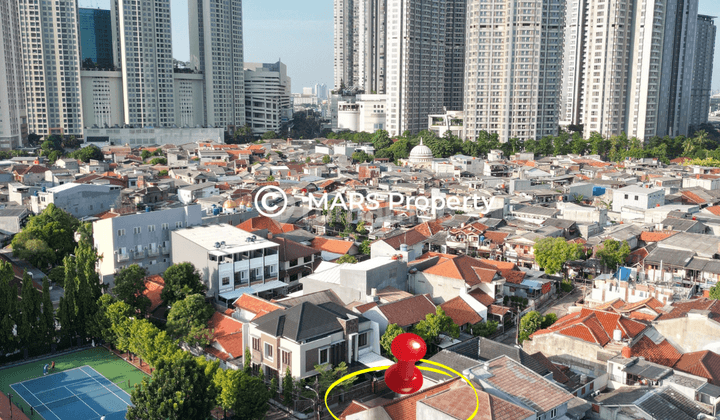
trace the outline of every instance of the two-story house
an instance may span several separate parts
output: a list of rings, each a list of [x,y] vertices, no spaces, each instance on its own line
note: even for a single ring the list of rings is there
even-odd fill
[[[333,302],[316,304],[306,301],[289,308],[273,311],[250,322],[249,331],[249,338],[253,364],[255,369],[263,369],[266,377],[281,377],[288,368],[295,379],[302,379],[314,376],[318,373],[315,369],[316,365],[328,364],[335,366],[342,362],[349,364],[359,361],[362,354],[369,352],[379,354],[379,334],[376,323]]]
[[[321,251],[284,238],[270,238],[271,241],[279,245],[279,280],[288,284],[290,293],[299,287],[300,279],[308,275],[312,274],[317,266],[321,261]]]
[[[114,185],[101,185],[87,184],[67,183],[62,185],[56,186],[37,193],[37,195],[31,196],[31,206],[32,210],[35,214],[39,214],[51,203],[57,207],[69,213],[76,218],[81,218],[98,214],[108,210],[114,206],[118,201],[121,191],[121,187]]]

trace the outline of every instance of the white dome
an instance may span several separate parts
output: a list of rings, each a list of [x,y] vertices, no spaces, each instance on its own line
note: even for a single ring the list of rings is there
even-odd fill
[[[433,154],[430,148],[424,145],[421,137],[419,145],[414,147],[411,151],[409,157],[410,163],[417,163],[430,162],[433,158]]]

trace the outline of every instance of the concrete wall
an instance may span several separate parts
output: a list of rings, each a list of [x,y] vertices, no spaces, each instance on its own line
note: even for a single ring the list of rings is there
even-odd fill
[[[171,233],[172,257],[172,263],[175,264],[186,262],[191,262],[200,273],[203,281],[208,288],[207,296],[217,297],[218,291],[218,261],[210,261],[207,250],[197,245],[191,241],[173,232]]]
[[[441,304],[458,296],[466,289],[465,280],[445,277],[418,271],[418,272],[409,276],[409,292],[416,295],[423,294],[431,294],[434,304]]]
[[[101,128],[106,126],[111,127],[117,125],[121,125],[125,122],[123,99],[123,92],[122,75],[121,71],[94,71],[84,70],[80,72],[81,80],[82,106],[83,123],[85,127],[92,127],[96,125]]]
[[[334,291],[342,301],[346,304],[356,301],[365,302],[365,294],[360,291],[359,288],[350,286],[343,286],[336,284],[317,280],[307,277],[302,277],[299,282],[303,285],[304,294],[309,294],[330,289]]]
[[[540,351],[549,358],[553,356],[557,356],[568,360],[577,359],[592,369],[594,376],[599,376],[605,373],[606,367],[606,362],[597,358],[607,353],[599,345],[590,343],[585,341],[553,333],[549,333],[534,337],[530,340],[526,340],[522,345],[524,350],[531,354]]]
[[[353,287],[365,295],[370,295],[373,289],[380,290],[387,287],[394,287],[403,291],[407,290],[407,263],[403,260],[390,260],[385,264],[380,265],[367,269],[362,268],[363,263],[357,266],[349,266],[340,270],[340,287]]]
[[[46,193],[40,192],[38,196],[31,197],[31,205],[34,213],[39,214],[52,202],[57,207],[64,210],[77,218],[81,218],[94,215],[108,210],[115,205],[119,198],[121,190],[120,186],[108,185],[75,184],[73,188],[65,189],[55,192],[50,189]]]
[[[655,322],[654,327],[664,336],[675,345],[684,353],[705,350],[711,350],[720,354],[720,323],[709,319],[706,316],[698,314],[688,314],[687,317],[673,319]]]

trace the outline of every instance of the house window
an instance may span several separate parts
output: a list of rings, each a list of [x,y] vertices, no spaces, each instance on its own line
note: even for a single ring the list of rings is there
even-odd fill
[[[169,224],[167,223],[163,223],[162,225],[162,229],[164,230],[168,230],[169,228]]]
[[[556,417],[557,415],[557,409],[555,408],[550,411],[550,418],[552,419]]]
[[[319,351],[319,364],[324,364],[328,363],[329,350],[328,348],[324,348]]]
[[[291,353],[283,350],[281,350],[281,360],[283,365],[291,365]]]
[[[260,351],[260,338],[254,337],[252,337],[252,346],[253,350]]]
[[[289,266],[292,267],[298,265],[298,259],[294,259],[289,262]]]
[[[125,229],[119,229],[117,234],[119,235],[117,236],[124,236],[125,234]]]
[[[141,232],[141,227],[134,227],[133,231],[135,235],[136,234],[140,234]]]
[[[148,225],[148,232],[154,232],[155,230],[155,225]]]
[[[624,199],[628,199],[629,198],[628,194],[625,194],[624,197]]]
[[[639,199],[638,195],[637,197],[636,195],[634,199],[636,200],[634,201],[636,201],[640,200]]]
[[[366,347],[368,343],[367,344],[367,339],[368,333],[366,332],[358,335],[358,347],[363,348],[361,347]]]
[[[222,280],[222,285],[225,286],[229,285],[230,283],[230,277],[223,277]]]
[[[273,347],[271,344],[267,343],[265,343],[265,348],[264,346],[265,352],[265,357],[270,360],[273,360]]]
[[[182,226],[182,222],[176,222],[175,226],[177,227],[175,228],[181,228]]]

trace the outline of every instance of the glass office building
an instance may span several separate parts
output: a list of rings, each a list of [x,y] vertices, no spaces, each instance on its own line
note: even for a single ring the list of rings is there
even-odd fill
[[[91,67],[108,68],[113,68],[112,38],[111,15],[110,10],[79,8],[79,19],[82,67],[87,68]]]

